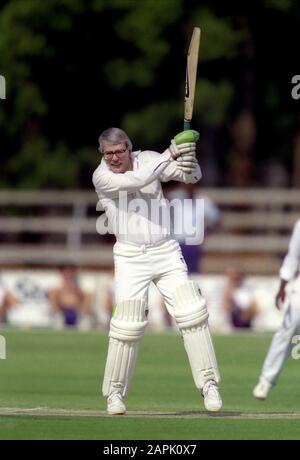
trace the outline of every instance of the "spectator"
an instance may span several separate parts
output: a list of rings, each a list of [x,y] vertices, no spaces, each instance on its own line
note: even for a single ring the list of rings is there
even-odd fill
[[[245,285],[245,274],[241,271],[232,269],[228,271],[227,277],[227,281],[224,292],[223,302],[223,306],[232,327],[237,328],[251,328],[254,318],[258,315],[259,311],[252,291]]]
[[[5,287],[3,283],[1,277],[0,280],[0,323],[6,323],[7,321],[7,314],[10,308],[14,307],[17,301],[14,295],[7,289]]]
[[[62,277],[62,281],[59,287],[49,290],[48,295],[50,303],[52,308],[55,327],[59,327],[64,325],[72,327],[86,324],[91,317],[92,312],[91,307],[91,295],[84,291],[80,286],[78,281],[76,268],[72,266],[64,266],[59,269]]]

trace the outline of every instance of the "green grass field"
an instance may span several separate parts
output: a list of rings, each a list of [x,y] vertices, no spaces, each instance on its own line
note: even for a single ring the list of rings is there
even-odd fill
[[[120,417],[110,417],[105,414],[105,402],[100,392],[107,345],[107,336],[97,332],[85,333],[74,332],[28,331],[2,330],[2,335],[6,338],[7,360],[0,360],[0,439],[70,439],[133,440],[236,439],[300,439],[300,402],[299,379],[300,361],[289,359],[279,383],[272,391],[268,400],[264,402],[257,401],[250,395],[259,373],[271,336],[242,334],[230,336],[213,336],[222,376],[221,391],[224,405],[221,413],[211,415],[204,412],[203,401],[193,383],[191,373],[180,337],[176,335],[146,335],[141,345],[137,366],[130,394],[126,400],[128,415]]]

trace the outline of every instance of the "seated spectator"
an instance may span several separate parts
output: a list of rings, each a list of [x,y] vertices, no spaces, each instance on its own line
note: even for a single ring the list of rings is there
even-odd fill
[[[0,323],[6,323],[7,321],[7,314],[9,309],[15,306],[15,305],[17,301],[14,295],[7,289],[5,287],[3,283],[1,277],[0,279]]]
[[[56,288],[50,289],[48,293],[49,300],[53,311],[54,323],[57,328],[63,325],[73,327],[79,325],[79,321],[83,319],[91,318],[91,295],[81,289],[77,277],[77,271],[75,267],[71,266],[64,266],[60,268],[62,279],[61,285]]]
[[[223,303],[224,309],[228,316],[229,321],[232,327],[237,328],[251,328],[254,319],[259,313],[259,311],[252,290],[245,285],[245,275],[242,271],[230,269],[227,274],[227,281],[224,292]]]

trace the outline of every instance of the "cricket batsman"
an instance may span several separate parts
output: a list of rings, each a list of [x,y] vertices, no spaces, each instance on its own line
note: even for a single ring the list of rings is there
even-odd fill
[[[288,306],[285,312],[281,326],[274,335],[269,349],[265,359],[258,383],[253,390],[253,396],[258,399],[262,400],[266,399],[271,388],[275,384],[294,345],[292,340],[295,335],[300,334],[300,218],[295,224],[289,245],[289,250],[285,257],[279,273],[280,277],[280,284],[278,292],[276,296],[275,303],[278,309],[282,308],[286,297],[286,287],[289,282],[293,282],[292,288],[290,293]]]
[[[147,323],[149,285],[153,281],[162,295],[169,313],[174,317],[180,331],[191,368],[194,381],[203,397],[206,410],[214,412],[221,410],[222,402],[218,389],[220,377],[208,323],[208,314],[206,303],[196,282],[188,280],[187,268],[178,243],[165,228],[153,219],[144,209],[151,209],[152,202],[160,203],[164,201],[161,183],[172,180],[195,184],[201,177],[201,171],[196,159],[196,144],[195,131],[184,131],[173,138],[170,145],[162,154],[152,151],[132,151],[132,144],[126,133],[118,128],[108,128],[99,137],[99,150],[103,155],[100,165],[93,174],[93,183],[112,230],[116,237],[116,242],[113,248],[115,271],[115,286],[116,306],[110,325],[108,351],[102,390],[107,400],[107,414],[116,415],[125,414],[126,408],[124,402],[135,367],[139,344],[143,336]],[[120,204],[126,194],[127,208]],[[131,207],[132,200],[138,200],[139,206]],[[119,224],[121,220],[131,224],[124,227]]]

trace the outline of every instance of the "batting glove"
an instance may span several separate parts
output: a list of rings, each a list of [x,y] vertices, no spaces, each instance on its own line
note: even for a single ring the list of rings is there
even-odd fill
[[[176,163],[177,161],[177,169],[178,169],[187,174],[191,174],[195,169],[197,164],[196,156],[192,153],[187,153],[189,154],[184,154],[177,158]]]
[[[177,145],[174,139],[171,139],[171,144],[169,148],[172,158],[176,160],[179,156],[180,157],[185,154],[195,154],[196,150],[196,143],[194,142],[190,142],[184,143]]]

